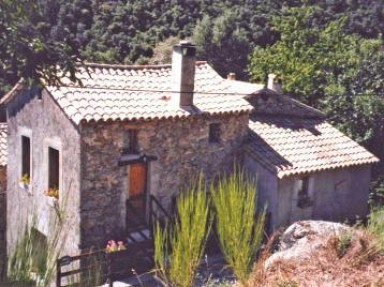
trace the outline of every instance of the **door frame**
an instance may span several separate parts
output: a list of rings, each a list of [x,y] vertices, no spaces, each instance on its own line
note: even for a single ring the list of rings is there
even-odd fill
[[[130,183],[131,170],[132,166],[138,164],[142,165],[146,168],[145,175],[144,183],[145,185],[143,194],[142,192],[143,206],[143,214],[145,218],[146,221],[148,221],[149,212],[148,207],[148,196],[150,192],[149,191],[149,169],[150,165],[149,162],[137,162],[135,163],[129,164],[127,170],[126,175],[127,181],[126,179],[127,184],[126,184],[124,192],[125,194],[125,210],[126,208],[127,209],[126,202],[130,200],[135,198],[130,195],[130,187],[131,181]],[[127,217],[127,213],[125,217],[126,218]],[[125,213],[127,212],[127,210],[126,209]]]

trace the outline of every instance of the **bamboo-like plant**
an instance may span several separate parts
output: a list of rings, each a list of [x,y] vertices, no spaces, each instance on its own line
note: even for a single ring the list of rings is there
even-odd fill
[[[251,272],[254,259],[262,241],[265,221],[265,209],[259,214],[257,214],[257,196],[256,185],[254,181],[246,178],[243,171],[236,170],[233,174],[227,177],[221,178],[218,184],[211,186],[211,192],[216,218],[216,227],[220,242],[220,246],[227,262],[242,285],[246,286]]]
[[[209,216],[209,204],[202,179],[200,179],[196,189],[193,187],[178,197],[178,217],[174,225],[161,229],[159,224],[156,225],[155,232],[155,262],[158,273],[159,272],[165,286],[189,287],[193,286],[197,268],[202,258],[206,241],[211,224]]]

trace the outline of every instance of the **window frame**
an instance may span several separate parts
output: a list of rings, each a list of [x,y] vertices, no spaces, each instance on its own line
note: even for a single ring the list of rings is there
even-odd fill
[[[128,129],[125,131],[124,148],[124,153],[130,153],[128,154],[138,153],[139,151],[139,143],[138,138],[139,130],[137,129]]]
[[[31,168],[32,164],[31,160],[32,156],[31,151],[31,139],[29,136],[25,135],[21,135],[21,178],[23,178],[26,174],[30,180],[31,176]],[[27,151],[26,148],[26,143],[27,145]],[[25,154],[28,153],[28,155]]]
[[[213,122],[209,124],[208,129],[208,142],[211,144],[217,144],[221,142],[221,138],[222,134],[221,129],[222,123],[218,122]]]
[[[299,187],[298,187],[296,192],[297,198],[297,207],[300,208],[306,208],[312,206],[313,204],[311,189],[311,177],[308,175],[304,176],[303,176],[296,180]]]
[[[48,149],[48,189],[52,189],[51,188],[55,189],[60,190],[61,183],[60,176],[61,165],[60,156],[60,152],[59,150],[49,146]],[[52,169],[55,168],[55,172],[53,174]],[[54,179],[53,181],[52,183],[52,178]]]
[[[43,172],[45,179],[45,188],[44,192],[48,191],[50,187],[49,176],[49,148],[51,148],[58,151],[59,153],[59,174],[58,178],[59,184],[58,190],[60,196],[61,195],[63,188],[64,181],[62,180],[63,176],[63,151],[61,142],[60,138],[57,137],[55,138],[44,139],[44,168]],[[61,196],[60,197],[59,195],[59,200],[61,197]]]
[[[33,173],[33,144],[32,131],[30,128],[24,127],[19,127],[18,136],[19,140],[19,145],[18,174],[19,178],[17,179],[19,182],[19,186],[24,189],[25,189],[31,194],[30,186],[31,184]],[[25,137],[29,139],[30,147],[29,154],[30,152],[29,163],[29,183],[23,183],[23,171],[24,173],[23,164],[23,137]]]

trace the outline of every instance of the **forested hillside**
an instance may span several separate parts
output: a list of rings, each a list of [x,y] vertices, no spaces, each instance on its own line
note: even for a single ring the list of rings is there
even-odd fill
[[[135,0],[37,0],[38,6],[22,5],[27,21],[21,21],[23,17],[11,18],[8,14],[14,12],[7,7],[6,2],[13,6],[15,1],[4,0],[0,5],[1,15],[0,23],[2,30],[22,26],[19,36],[29,38],[36,37],[45,42],[65,42],[76,56],[89,61],[112,63],[147,63],[153,55],[153,50],[157,43],[164,41],[173,36],[180,38],[192,37],[199,48],[199,57],[208,60],[223,75],[229,72],[236,72],[240,78],[247,78],[248,56],[255,47],[263,47],[275,43],[279,38],[280,32],[273,27],[273,17],[280,17],[288,7],[302,6],[304,2],[308,5],[317,3],[321,6],[311,20],[311,25],[323,25],[331,20],[347,17],[346,33],[357,33],[365,38],[375,38],[382,34],[384,27],[384,5],[382,1],[368,0],[344,0],[334,1],[314,0],[310,1],[290,0],[158,0],[151,1]],[[1,66],[0,77],[12,85],[17,79],[17,73],[12,64]],[[20,52],[34,54],[38,53],[39,46],[28,45],[26,40]],[[13,51],[5,51],[6,47],[2,44],[1,56],[5,57]],[[6,41],[8,37],[2,37],[1,41]]]
[[[331,120],[347,133],[379,154],[383,152],[379,147],[384,135],[383,111],[384,76],[384,56],[382,41],[384,30],[384,1],[370,0],[155,0],[151,1],[137,0],[2,0],[0,4],[0,93],[2,94],[15,84],[20,77],[35,79],[45,77],[47,81],[60,81],[57,67],[74,73],[74,61],[80,60],[109,63],[156,63],[169,61],[169,57],[162,56],[178,39],[189,38],[197,45],[199,59],[206,60],[223,76],[230,72],[235,72],[239,79],[250,79],[263,82],[267,73],[274,72],[281,77],[286,93],[326,112]]]

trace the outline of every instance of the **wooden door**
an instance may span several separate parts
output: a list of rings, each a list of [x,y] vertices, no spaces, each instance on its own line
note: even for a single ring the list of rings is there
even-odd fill
[[[145,164],[140,163],[136,164],[130,165],[129,176],[129,184],[128,197],[133,206],[139,211],[145,212],[145,205],[147,174],[147,165]]]

